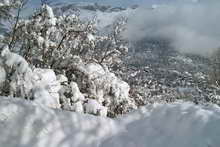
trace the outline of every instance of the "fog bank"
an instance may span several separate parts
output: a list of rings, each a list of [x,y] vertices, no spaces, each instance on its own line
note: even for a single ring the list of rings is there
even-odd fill
[[[210,1],[190,3],[186,4],[180,3],[171,4],[167,5],[162,5],[151,8],[142,7],[135,11],[137,12],[129,18],[127,28],[123,35],[132,42],[133,41],[137,41],[146,38],[151,38],[155,39],[160,38],[169,40],[171,42],[171,46],[177,50],[184,53],[191,53],[206,56],[211,54],[216,48],[220,47],[220,1]]]

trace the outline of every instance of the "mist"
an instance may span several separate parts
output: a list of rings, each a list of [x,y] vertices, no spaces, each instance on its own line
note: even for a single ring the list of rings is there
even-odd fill
[[[165,39],[169,41],[171,47],[183,53],[188,53],[200,55],[204,56],[208,56],[212,54],[216,49],[220,47],[220,2],[216,1],[209,1],[199,2],[198,0],[191,3],[174,3],[167,5],[152,6],[153,8],[142,7],[136,10],[136,12],[129,18],[126,31],[124,32],[123,36],[127,39],[132,42],[136,42],[142,40],[146,38],[155,39],[160,38]]]

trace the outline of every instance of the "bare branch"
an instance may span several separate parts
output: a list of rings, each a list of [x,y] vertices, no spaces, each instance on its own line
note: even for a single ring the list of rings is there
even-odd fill
[[[28,0],[25,0],[21,1],[21,3],[18,8],[16,17],[15,24],[13,28],[12,34],[12,38],[9,44],[9,49],[12,49],[15,39],[17,28],[20,17],[20,13],[21,13],[23,7],[27,4]]]

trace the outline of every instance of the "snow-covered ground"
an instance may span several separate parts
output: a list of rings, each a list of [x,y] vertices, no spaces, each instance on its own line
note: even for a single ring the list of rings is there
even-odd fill
[[[101,117],[97,117],[89,115],[85,115],[57,110],[45,107],[45,106],[18,99],[0,97],[0,146],[5,147],[220,147],[220,138],[220,108],[214,105],[208,106],[198,106],[191,103],[158,104],[151,105],[144,107],[137,111],[117,119],[112,119]]]
[[[121,125],[118,125],[118,122],[105,118],[97,117],[90,115],[85,115],[74,113],[69,112],[65,112],[58,110],[47,108],[38,104],[30,103],[26,101],[17,99],[15,100],[1,97],[0,104],[0,146],[3,147],[94,147],[98,146],[100,142],[108,138],[122,130]]]

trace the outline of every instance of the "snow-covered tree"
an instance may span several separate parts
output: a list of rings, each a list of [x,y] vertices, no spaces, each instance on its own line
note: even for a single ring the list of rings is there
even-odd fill
[[[32,70],[27,62],[24,58],[17,54],[10,51],[8,46],[3,47],[3,48],[1,52],[0,61],[1,76],[0,85],[1,90],[0,88],[1,95],[9,96],[14,97],[19,97],[27,99],[31,99],[38,103],[43,104],[47,106],[55,108],[59,108],[59,96],[58,92],[60,89],[60,85],[58,81],[56,80],[56,76],[54,72],[51,70],[40,69],[36,69]]]
[[[122,114],[136,107],[133,99],[129,97],[130,86],[125,82],[120,79],[111,71],[111,67],[122,62],[122,57],[127,53],[128,49],[120,36],[125,20],[118,20],[113,26],[113,32],[108,35],[100,35],[95,28],[95,19],[86,22],[79,19],[79,16],[73,14],[71,15],[55,16],[51,7],[44,3],[41,8],[37,11],[28,19],[18,19],[14,29],[9,35],[3,38],[4,42],[9,42],[9,45],[4,48],[1,54],[1,69],[5,75],[3,74],[0,82],[8,86],[7,92],[1,92],[5,95],[9,95],[31,99],[38,103],[46,105],[55,108],[61,107],[62,109],[84,113],[90,113],[96,115],[115,117],[117,115]]]
[[[16,47],[21,49],[19,54],[23,56],[28,62],[36,66],[52,68],[55,69],[60,68],[60,65],[66,69],[72,59],[74,55],[80,56],[81,59],[86,62],[95,62],[101,64],[107,64],[107,65],[119,63],[121,55],[123,55],[127,52],[127,48],[121,44],[118,43],[118,38],[112,35],[102,36],[96,34],[95,23],[95,19],[87,22],[82,22],[76,14],[60,16],[58,17],[54,15],[52,8],[45,4],[44,4],[39,11],[36,12],[30,19],[24,20],[20,20],[17,26],[18,30],[16,32],[15,37]],[[15,35],[12,32],[11,35]]]
[[[5,37],[7,36],[1,37],[0,38],[0,44],[4,43],[9,45],[9,49],[13,48],[15,43],[15,35],[18,28],[18,23],[20,19],[21,15],[21,11],[23,10],[25,5],[27,4],[28,0],[2,0],[2,3],[0,0],[0,23],[1,33],[5,34],[7,32],[11,31],[10,36],[11,37]],[[7,24],[7,28],[6,26]]]
[[[24,0],[1,0],[0,3],[0,19],[10,19],[8,18],[13,17],[13,13],[12,15],[11,10],[16,8],[19,7],[19,6],[22,2]]]
[[[27,98],[30,91],[33,85],[32,84],[31,78],[32,74],[32,70],[29,68],[28,64],[25,59],[18,55],[14,53],[10,52],[8,46],[4,46],[2,51],[1,54],[1,67],[3,71],[3,75],[5,75],[5,79],[2,79],[3,81],[4,86],[2,90],[4,90],[4,93],[7,94],[7,93],[12,96],[18,97],[19,96],[26,98]]]
[[[211,57],[211,62],[212,66],[211,64],[211,69],[210,73],[211,81],[212,83],[218,85],[216,86],[220,86],[220,75],[219,77],[220,70],[220,48],[218,48],[213,54]]]

